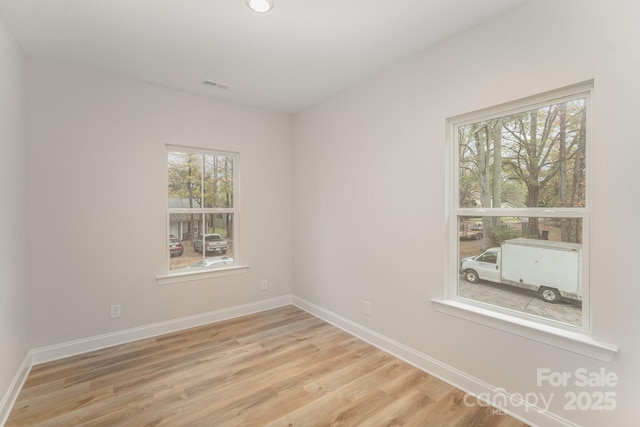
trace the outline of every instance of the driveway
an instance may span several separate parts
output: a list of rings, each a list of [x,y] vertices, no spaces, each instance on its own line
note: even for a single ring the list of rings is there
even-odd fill
[[[459,296],[539,316],[550,319],[556,320],[578,326],[582,326],[582,310],[581,305],[577,303],[561,302],[554,304],[544,302],[535,292],[510,286],[481,281],[477,283],[473,283],[467,282],[461,274],[459,277]]]

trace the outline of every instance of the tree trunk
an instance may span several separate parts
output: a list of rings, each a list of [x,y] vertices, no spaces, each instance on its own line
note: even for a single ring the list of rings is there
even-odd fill
[[[489,147],[489,141],[487,137],[483,142],[482,131],[486,130],[486,126],[476,130],[474,125],[474,133],[473,133],[478,149],[478,159],[479,179],[481,194],[480,193],[481,206],[486,208],[491,206],[490,182],[489,165],[490,152]]]
[[[585,178],[584,174],[586,146],[586,111],[583,109],[579,134],[579,139],[574,161],[573,176],[573,181],[571,199],[571,206],[576,207],[585,206],[585,187],[584,189]],[[582,243],[582,228],[578,218],[571,220],[569,224],[568,235],[569,242]]]
[[[528,207],[538,207],[539,205],[540,190],[539,173],[539,161],[537,133],[538,121],[537,109],[530,113],[530,140],[527,149],[529,160],[529,176],[526,182],[528,193]],[[531,217],[529,220],[529,237],[539,238],[540,234],[539,226],[537,217]]]
[[[491,176],[489,172],[490,156],[490,134],[488,130],[488,124],[485,123],[483,127],[477,129],[475,123],[473,126],[473,136],[476,141],[478,166],[479,173],[480,195],[481,206],[487,208],[491,207],[492,201],[490,189],[491,187]],[[483,237],[483,248],[487,248],[491,246],[491,237],[487,231],[485,230]],[[488,225],[483,217],[483,228]]]
[[[492,133],[493,151],[493,187],[492,192],[493,200],[492,204],[494,208],[500,208],[502,203],[501,197],[502,189],[502,128],[502,119],[498,118],[495,122]],[[491,217],[483,221],[484,234],[492,237],[492,245],[495,244],[495,228],[500,224],[500,217]]]
[[[539,203],[540,187],[541,186],[530,183],[527,184],[528,190],[528,200],[529,206],[538,206]],[[539,222],[537,217],[529,217],[529,223],[528,237],[535,238],[539,238],[540,236]]]
[[[567,181],[567,158],[566,135],[567,126],[566,115],[566,102],[559,105],[559,156],[558,160],[559,164],[559,177],[560,205],[562,207],[568,207]],[[565,242],[569,241],[569,223],[567,218],[563,218],[560,220],[561,230],[561,241]]]

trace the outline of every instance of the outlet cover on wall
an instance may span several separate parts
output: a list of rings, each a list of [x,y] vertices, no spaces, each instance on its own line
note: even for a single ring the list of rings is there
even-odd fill
[[[119,304],[115,304],[117,305],[111,305],[110,308],[110,316],[112,319],[121,317],[121,305]]]
[[[371,314],[371,309],[370,302],[366,300],[363,303],[363,310],[364,314],[369,315]]]
[[[261,281],[261,289],[263,290],[267,290],[268,288],[268,282],[266,279]]]

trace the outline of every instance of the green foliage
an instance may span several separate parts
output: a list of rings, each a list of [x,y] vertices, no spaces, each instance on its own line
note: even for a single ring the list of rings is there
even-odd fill
[[[175,152],[170,152],[168,164],[169,170],[169,177],[168,194],[170,199],[182,201],[186,201],[187,205],[179,207],[199,207],[201,203],[201,187],[202,165],[201,156],[196,154]]]
[[[503,223],[504,224],[499,224],[495,226],[494,231],[494,244],[498,246],[501,245],[503,241],[513,239],[519,237],[518,231],[507,225]]]
[[[585,170],[585,138],[586,126],[585,113],[586,103],[584,97],[492,119],[458,126],[459,160],[459,198],[461,207],[475,207],[479,201],[482,207],[499,207],[501,202],[507,202],[516,207],[575,207],[584,206]],[[494,135],[499,135],[498,141]],[[499,194],[492,193],[499,190]]]
[[[228,209],[234,207],[233,193],[234,187],[235,160],[233,156],[172,151],[168,153],[168,198],[169,208],[185,209]],[[232,237],[233,223],[233,213],[210,213],[189,214],[189,218],[180,218],[181,222],[186,222],[188,231],[194,230],[195,224],[200,224],[197,229],[200,230],[204,220],[208,228],[207,232],[211,232],[215,229],[224,229],[223,236]],[[177,214],[172,214],[174,220],[178,220]]]
[[[208,208],[226,208],[233,207],[233,184],[234,162],[231,156],[170,152],[168,162],[168,172],[169,178],[168,193],[170,202],[179,205],[172,207],[191,208],[203,207]]]

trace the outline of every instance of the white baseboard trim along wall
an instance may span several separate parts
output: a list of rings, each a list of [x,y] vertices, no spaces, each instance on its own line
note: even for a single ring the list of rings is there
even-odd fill
[[[88,338],[30,350],[25,358],[7,392],[0,403],[0,426],[4,425],[32,366],[51,361],[130,342],[243,316],[292,304],[305,311],[448,383],[473,396],[491,396],[495,398],[492,405],[532,426],[565,427],[574,425],[565,419],[529,404],[518,396],[506,394],[504,390],[486,383],[482,381],[350,320],[298,297],[289,295],[281,297],[250,303],[186,317]],[[501,401],[505,405],[496,405]]]
[[[18,370],[6,393],[0,402],[0,426],[4,426],[20,392],[32,367],[32,362],[31,353],[29,352],[23,361]]]
[[[402,344],[339,315],[307,301],[294,296],[293,301],[294,305],[323,320],[404,361],[429,374],[434,376],[475,397],[488,396],[492,397],[491,405],[504,412],[532,426],[559,427],[575,427],[573,423],[563,418],[528,403],[518,395],[506,393],[504,389],[493,386]]]
[[[166,334],[255,313],[292,304],[292,295],[281,297],[235,306],[195,315],[157,323],[88,338],[45,347],[32,350],[32,361],[34,365],[72,356],[113,346]]]
[[[40,348],[32,349],[25,358],[9,388],[0,402],[0,426],[4,426],[18,396],[31,369],[35,365],[93,351],[142,339],[149,338],[221,321],[256,313],[292,304],[292,295],[287,295],[281,297],[245,304],[190,316],[101,335]]]

